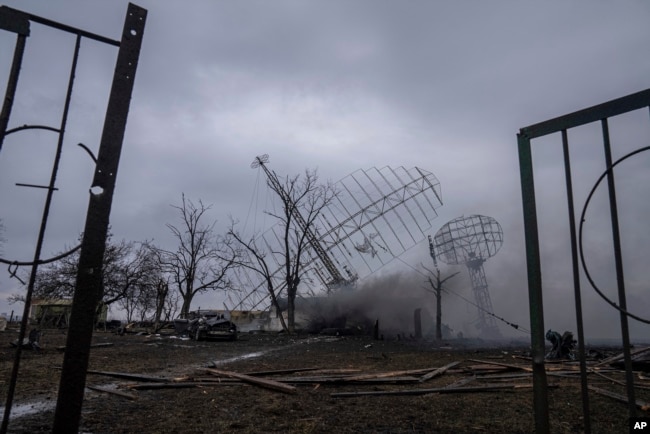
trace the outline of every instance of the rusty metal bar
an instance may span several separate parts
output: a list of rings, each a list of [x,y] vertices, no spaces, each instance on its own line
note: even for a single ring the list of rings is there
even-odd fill
[[[544,323],[542,288],[540,255],[533,169],[530,139],[522,132],[518,136],[518,147],[522,193],[528,281],[530,321],[531,325],[531,345],[533,376],[533,396],[535,427],[535,432],[539,434],[550,433],[546,374],[544,360],[545,356]]]
[[[623,265],[619,225],[614,175],[613,170],[608,170],[607,177],[612,233],[615,260],[615,264],[619,301],[619,305],[623,312],[619,310],[623,345],[624,362],[626,374],[626,383],[628,402],[629,417],[636,417],[636,411],[634,385],[634,376],[632,370],[632,363],[630,351],[630,345],[628,317],[624,311],[627,311]],[[612,161],[610,137],[607,118],[601,121],[606,167],[608,169],[612,168],[613,161]]]
[[[113,79],[89,202],[80,255],[78,272],[68,333],[53,427],[53,432],[60,433],[78,432],[96,309],[102,296],[102,266],[106,243],[112,200],[134,82],[146,19],[147,10],[130,3],[127,11]]]
[[[574,294],[577,326],[579,359],[581,376],[581,389],[583,413],[584,429],[585,434],[591,433],[588,384],[587,377],[588,375],[586,363],[584,328],[582,307],[579,262],[576,231],[574,202],[568,136],[567,130],[562,130],[562,140],[567,196],[567,201],[571,242],[572,269],[574,284]]]

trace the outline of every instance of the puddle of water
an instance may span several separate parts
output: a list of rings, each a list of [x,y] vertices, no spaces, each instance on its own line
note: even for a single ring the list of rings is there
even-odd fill
[[[18,419],[22,417],[29,416],[43,412],[53,410],[56,408],[56,399],[51,399],[53,400],[28,402],[20,404],[13,404],[11,409],[10,420]],[[115,390],[119,387],[117,383],[110,383],[101,385],[101,388],[111,390]],[[4,406],[0,408],[0,414],[4,414],[5,408]],[[85,394],[94,393],[86,388]],[[95,393],[99,394],[99,392],[94,392]]]
[[[38,401],[29,403],[17,404],[12,405],[11,409],[10,420],[43,412],[45,411],[54,410],[56,404],[56,400],[50,400],[46,401]],[[0,408],[0,413],[4,414],[5,408],[4,406]]]
[[[247,359],[259,357],[267,353],[269,351],[265,351],[261,352],[255,352],[242,355],[226,359],[219,360],[213,361],[212,362],[213,365],[216,366],[222,365]]]
[[[226,359],[212,361],[211,364],[213,366],[218,366],[239,361],[262,356],[270,352],[285,348],[291,347],[292,345],[303,344],[309,344],[315,342],[321,341],[330,342],[336,341],[342,339],[339,337],[317,336],[315,337],[306,339],[306,340],[297,341],[285,346],[271,349],[264,351],[254,352]]]

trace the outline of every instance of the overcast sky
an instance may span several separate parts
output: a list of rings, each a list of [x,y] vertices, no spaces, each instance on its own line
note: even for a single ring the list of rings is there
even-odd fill
[[[266,199],[252,200],[260,174],[249,167],[256,155],[270,154],[270,167],[283,176],[316,167],[322,179],[337,180],[358,169],[388,166],[420,167],[435,174],[442,184],[443,203],[430,234],[460,215],[483,214],[495,218],[504,228],[504,246],[485,266],[495,313],[529,329],[521,200],[516,135],[519,128],[650,87],[650,4],[644,1],[571,1],[530,2],[498,1],[193,1],[140,0],[148,15],[111,214],[112,231],[116,239],[151,240],[163,247],[174,248],[166,223],[176,223],[177,213],[170,205],[179,203],[181,195],[213,205],[210,215],[224,231],[230,215],[264,230]],[[44,258],[75,244],[84,224],[93,163],[76,145],[80,142],[97,151],[117,49],[84,39],[60,170],[43,251]],[[15,183],[48,184],[56,136],[46,132],[27,132],[8,137],[0,154],[0,216],[6,228],[3,258],[29,261],[32,257],[45,198],[44,190],[16,187]],[[567,268],[566,214],[558,136],[535,155],[545,240],[558,240],[543,246],[547,328],[575,330],[570,272]],[[33,23],[9,128],[27,123],[58,126],[75,37]],[[624,248],[629,261],[630,296],[639,315],[647,310],[647,225],[647,192],[649,157],[641,155],[629,177],[628,211]],[[127,1],[4,1],[8,6],[119,40],[127,6]],[[577,202],[581,203],[604,166],[598,136],[583,128],[571,153],[577,165]],[[585,286],[586,320],[594,335],[618,336],[618,314]],[[615,148],[615,157],[648,143],[648,110],[619,120],[623,146]],[[0,35],[0,82],[4,91],[16,36],[2,31]],[[21,288],[0,269],[0,312],[22,311],[22,306],[7,306],[6,297]],[[594,236],[595,263],[600,267],[610,258],[611,238]],[[414,265],[431,259],[424,243],[410,251],[406,261]],[[631,328],[637,336],[647,335],[648,328],[635,322]],[[456,290],[471,299],[468,280]],[[406,272],[409,268],[399,260],[393,269]],[[203,297],[198,302],[206,308],[212,301]],[[463,318],[454,320],[460,330]]]

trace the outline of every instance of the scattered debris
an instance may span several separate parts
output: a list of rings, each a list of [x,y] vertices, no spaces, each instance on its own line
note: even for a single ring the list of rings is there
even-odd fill
[[[437,376],[441,375],[449,369],[456,366],[461,363],[459,362],[461,361],[457,361],[448,364],[440,368],[434,370],[426,374],[419,379],[419,382],[423,382],[433,378]]]
[[[136,395],[130,394],[116,390],[112,389],[109,389],[98,387],[87,385],[86,387],[91,390],[99,392],[111,394],[122,397],[132,400],[137,400],[138,398]]]
[[[373,389],[329,393],[331,398],[343,398],[373,396],[419,396],[428,394],[512,392],[532,389],[532,369],[527,359],[514,354],[507,357],[512,363],[498,361],[471,359],[457,360],[440,367],[418,369],[368,372],[353,368],[334,368],[304,367],[242,373],[211,368],[201,368],[195,373],[176,378],[166,378],[117,372],[88,371],[89,374],[104,375],[136,382],[119,385],[132,391],[166,389],[220,387],[240,387],[245,384],[284,393],[297,394],[298,386],[306,385],[315,390],[324,386],[335,387],[340,385],[366,387],[370,385]],[[621,358],[617,355],[598,362],[593,360],[589,361],[588,373],[606,380],[611,385],[625,384],[613,377],[622,371],[612,366]],[[549,376],[578,379],[580,373],[579,366],[572,362],[558,362],[545,364]],[[589,389],[594,392],[627,403],[627,398],[612,391],[590,385]],[[132,400],[137,399],[137,395],[109,389],[87,386],[93,390],[113,394]],[[450,382],[439,378],[435,387],[417,387],[423,383],[444,376],[450,376]],[[637,399],[636,406],[645,411],[650,411],[650,404]],[[639,389],[650,389],[650,384],[637,384]],[[636,350],[638,355],[648,352],[650,348]],[[408,389],[395,387],[399,385],[412,385]],[[560,384],[549,384],[549,388],[557,388]],[[603,366],[603,362],[609,362],[609,366]],[[639,374],[641,381],[646,379]],[[572,338],[565,334],[564,338]]]
[[[36,351],[40,351],[41,349],[40,343],[41,331],[37,329],[32,329],[29,334],[29,337],[23,339],[22,347],[26,349],[31,349]],[[13,347],[17,347],[19,344],[19,338],[10,343]]]
[[[628,400],[626,396],[616,393],[603,389],[590,385],[589,384],[588,388],[593,391],[604,396],[612,398],[621,402],[628,403]],[[650,410],[650,404],[646,402],[637,399],[635,404],[639,408],[644,411]]]
[[[177,333],[186,334],[193,339],[197,341],[207,339],[220,339],[237,340],[237,327],[231,320],[229,312],[210,310],[199,310],[188,313],[187,318],[174,319],[174,326]]]
[[[96,343],[98,344],[94,344],[90,345],[90,348],[96,348],[111,347],[115,345],[112,343]],[[59,351],[65,351],[66,347],[67,346],[60,346],[56,348]]]
[[[206,368],[206,372],[220,376],[235,378],[243,381],[249,383],[263,387],[287,393],[295,393],[297,388],[277,381],[255,377],[230,371],[219,370],[212,368]]]
[[[546,334],[546,338],[553,346],[550,352],[546,354],[546,358],[552,360],[575,360],[574,350],[577,342],[573,337],[572,333],[566,330],[561,336],[559,333],[549,329]]]
[[[139,381],[155,382],[159,382],[172,381],[161,377],[157,377],[142,375],[126,373],[115,372],[92,370],[88,370],[87,373],[90,374],[100,375],[124,379]]]
[[[480,363],[486,365],[491,365],[498,366],[504,368],[516,370],[522,370],[527,372],[531,372],[534,370],[529,366],[517,365],[501,363],[499,362],[489,361],[485,361],[473,359],[468,360],[470,361]]]
[[[502,391],[508,389],[525,389],[532,388],[532,384],[506,384],[502,385],[491,385],[468,387],[461,387],[447,388],[447,387],[428,389],[415,389],[405,390],[383,391],[371,391],[347,392],[333,393],[329,395],[332,397],[347,397],[391,395],[422,395],[436,393],[466,393],[485,392]],[[558,387],[555,385],[549,385],[548,387]]]

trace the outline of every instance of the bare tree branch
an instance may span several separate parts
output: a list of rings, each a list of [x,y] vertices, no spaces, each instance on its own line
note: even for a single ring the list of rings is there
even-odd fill
[[[214,231],[216,221],[205,224],[206,213],[211,209],[211,205],[205,205],[201,200],[196,205],[183,194],[181,206],[172,206],[180,212],[181,225],[177,226],[170,224],[166,225],[178,243],[176,251],[171,251],[160,249],[155,250],[161,268],[169,277],[169,283],[175,286],[183,301],[181,309],[181,315],[186,315],[190,310],[191,303],[195,295],[210,290],[228,290],[231,286],[228,276],[228,270],[234,266],[236,258],[229,258],[223,253],[229,251],[227,238],[215,236]]]
[[[277,295],[280,291],[273,287],[273,277],[278,270],[269,268],[269,259],[280,264],[282,278],[287,294],[287,330],[292,333],[295,329],[295,300],[304,270],[305,251],[313,248],[318,241],[316,237],[317,229],[316,224],[317,218],[325,207],[329,206],[338,193],[333,183],[319,184],[316,171],[305,170],[303,176],[286,177],[280,182],[273,172],[269,172],[268,186],[280,198],[281,208],[279,212],[266,211],[266,214],[276,219],[281,233],[281,248],[275,252],[268,247],[256,244],[254,239],[247,240],[237,233],[233,223],[228,234],[241,247],[247,252],[248,259],[243,259],[239,265],[259,273],[266,283],[267,289],[275,306],[279,310]]]

